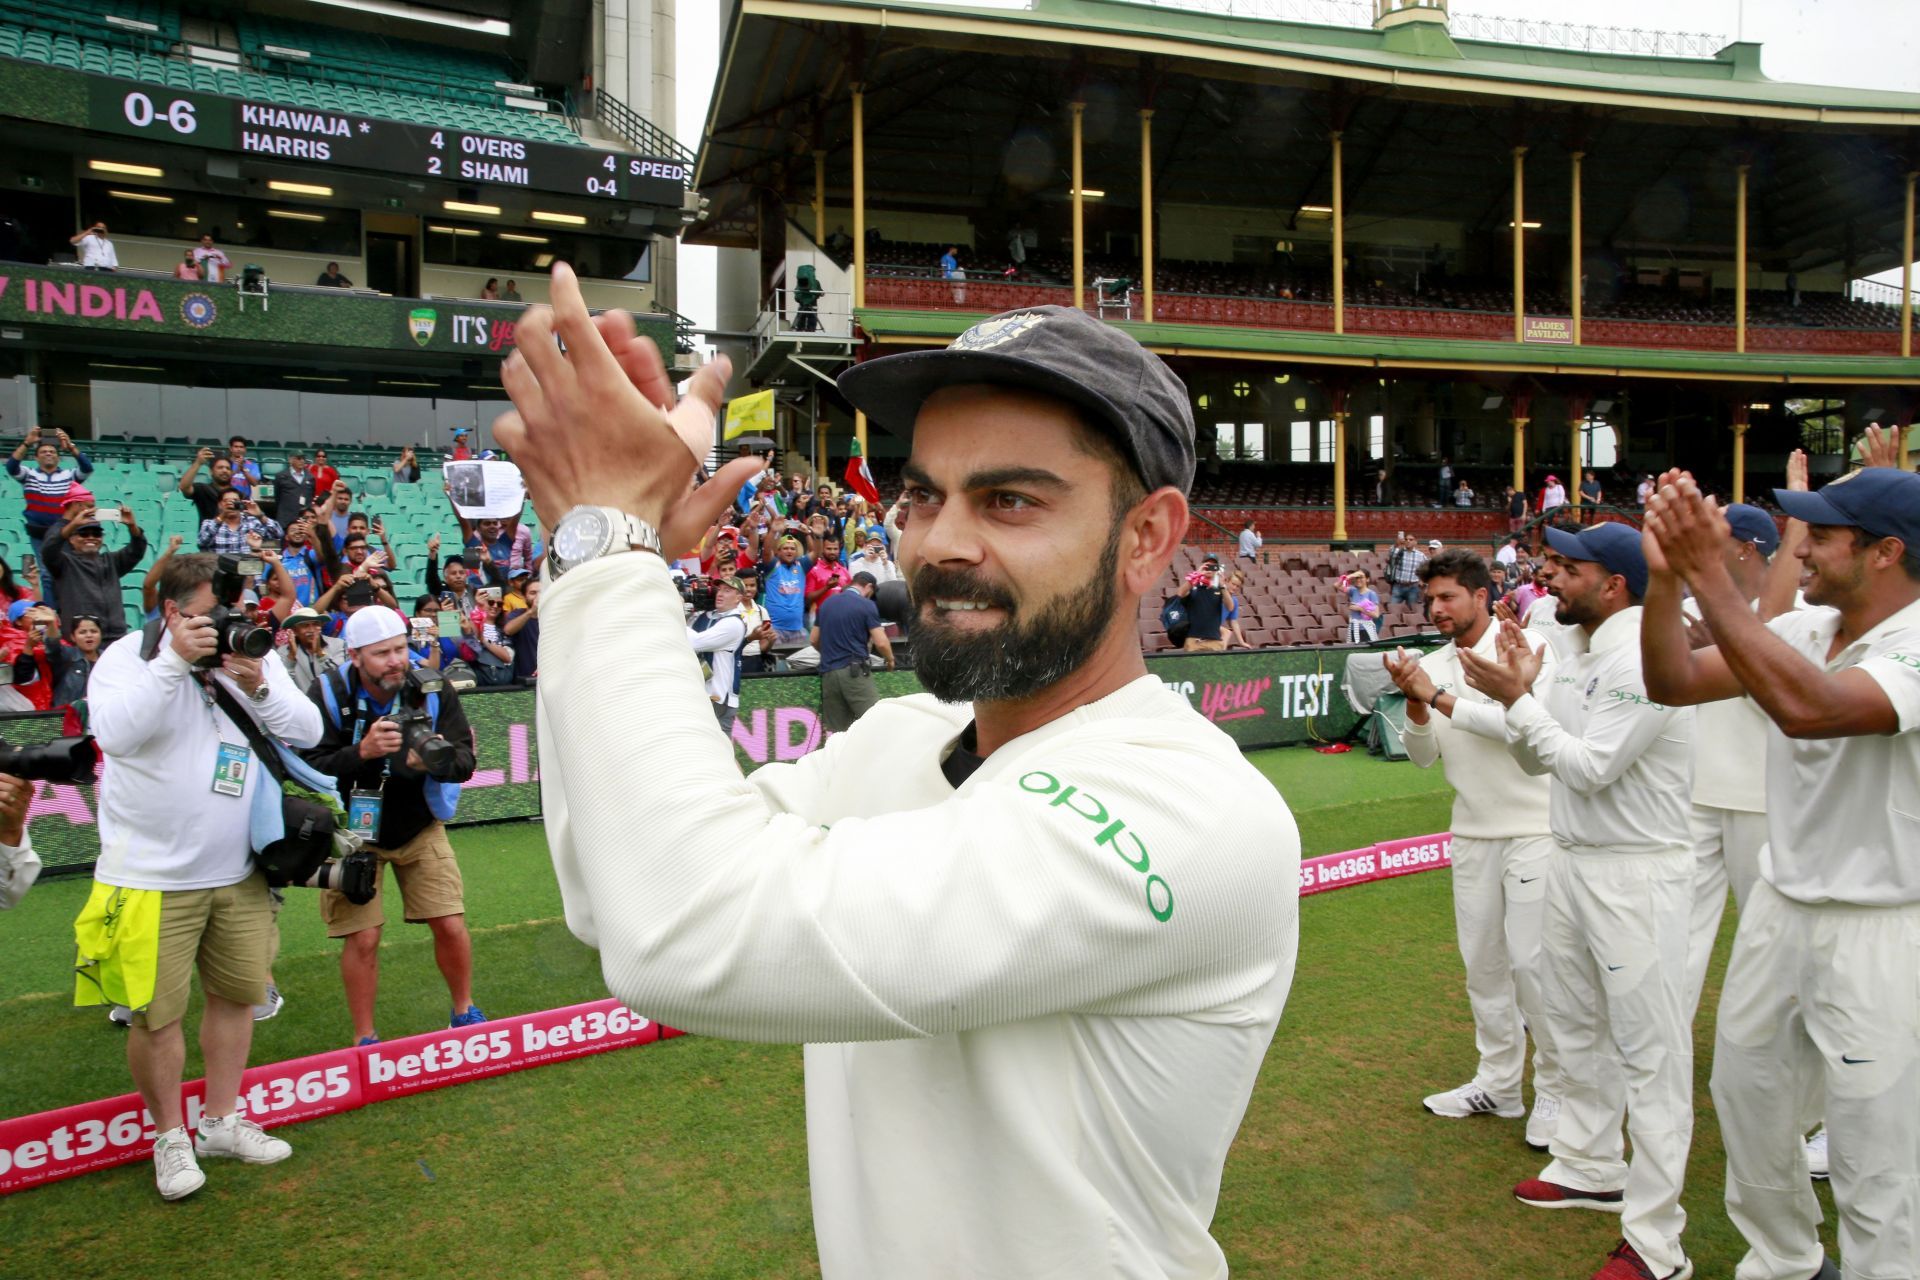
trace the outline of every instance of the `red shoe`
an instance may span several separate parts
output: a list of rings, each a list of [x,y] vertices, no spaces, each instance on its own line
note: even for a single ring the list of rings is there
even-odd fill
[[[1680,1266],[1665,1276],[1656,1276],[1646,1265],[1632,1246],[1623,1239],[1610,1255],[1607,1263],[1590,1280],[1690,1280],[1693,1274],[1693,1265],[1690,1260],[1683,1260]]]
[[[1585,1208],[1614,1213],[1622,1212],[1624,1191],[1618,1190],[1598,1192],[1580,1190],[1540,1179],[1527,1179],[1514,1188],[1514,1198],[1534,1207],[1551,1209],[1570,1208]]]

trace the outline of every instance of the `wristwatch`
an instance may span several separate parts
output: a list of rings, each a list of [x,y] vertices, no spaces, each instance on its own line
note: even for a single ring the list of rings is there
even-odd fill
[[[254,690],[247,695],[251,701],[257,704],[264,704],[270,698],[270,689],[264,677],[261,684]]]
[[[611,554],[633,550],[645,550],[661,556],[660,534],[653,526],[616,508],[581,505],[568,511],[554,531],[548,558],[551,578],[556,580],[565,573],[585,562]]]

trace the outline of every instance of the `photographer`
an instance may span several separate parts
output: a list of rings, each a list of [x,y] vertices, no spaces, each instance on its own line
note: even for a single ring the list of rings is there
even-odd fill
[[[722,731],[730,734],[737,712],[739,697],[740,657],[751,635],[748,623],[749,610],[742,605],[748,598],[745,586],[738,577],[727,577],[714,582],[714,608],[694,616],[687,628],[687,643],[701,659],[706,678],[706,688]]]
[[[280,792],[223,703],[251,717],[266,733],[300,747],[320,739],[321,717],[298,693],[282,664],[225,653],[215,622],[217,560],[211,555],[172,556],[159,582],[161,618],[110,646],[91,676],[91,727],[105,761],[98,794],[101,847],[92,894],[76,923],[83,978],[100,986],[94,1002],[113,1001],[133,1009],[128,1046],[130,1071],[160,1134],[154,1145],[155,1180],[164,1199],[180,1199],[204,1184],[194,1153],[263,1164],[286,1159],[291,1148],[234,1113],[251,1042],[254,1005],[265,1002],[272,928],[268,888],[250,853],[252,816],[259,803],[277,804]],[[183,1018],[196,965],[206,1002],[199,1038],[207,1069],[206,1115],[191,1146],[182,1116]]]
[[[351,665],[321,680],[309,694],[325,725],[317,746],[301,753],[317,770],[337,778],[350,826],[364,835],[382,863],[393,865],[407,923],[427,923],[433,933],[435,957],[452,997],[452,1027],[463,1027],[487,1020],[471,999],[471,944],[464,920],[463,881],[443,823],[453,815],[459,784],[472,776],[475,766],[474,739],[458,697],[450,687],[415,701],[407,685],[410,662],[407,620],[390,607],[367,606],[348,618],[344,638]],[[341,972],[357,1044],[378,1043],[374,1022],[379,946],[384,916],[381,893],[359,906],[331,890],[321,892],[321,911],[329,937],[342,939]],[[428,723],[399,723],[409,713],[423,713]],[[432,769],[426,756],[443,756]]]

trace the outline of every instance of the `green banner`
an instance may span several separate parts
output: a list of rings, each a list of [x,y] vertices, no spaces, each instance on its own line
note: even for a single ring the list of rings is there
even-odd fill
[[[371,297],[338,290],[286,290],[241,300],[236,283],[217,284],[0,263],[0,323],[299,346],[418,351],[503,357],[514,345],[518,308],[470,302]],[[639,331],[666,352],[672,351],[672,323],[663,316],[636,315]],[[247,259],[245,247],[233,248],[236,277]]]

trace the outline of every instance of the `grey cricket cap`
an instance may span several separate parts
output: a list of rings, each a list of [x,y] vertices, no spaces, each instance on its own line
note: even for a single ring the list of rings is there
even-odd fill
[[[1196,463],[1195,426],[1187,389],[1162,360],[1121,331],[1076,308],[1048,305],[1006,311],[970,327],[945,349],[902,353],[860,363],[840,375],[838,387],[853,405],[890,430],[909,435],[923,403],[937,391],[953,386],[984,385],[1016,387],[1056,396],[1080,408],[1095,425],[1106,428],[1136,468],[1149,491],[1171,484],[1185,494],[1191,489]]]

